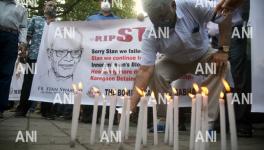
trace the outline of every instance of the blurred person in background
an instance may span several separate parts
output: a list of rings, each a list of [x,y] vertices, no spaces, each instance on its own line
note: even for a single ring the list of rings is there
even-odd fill
[[[10,86],[15,64],[18,54],[18,49],[25,55],[26,48],[27,20],[27,12],[25,8],[13,0],[0,0],[0,54],[1,52],[0,66],[0,118],[3,118],[3,113],[8,103],[8,101]]]
[[[94,15],[90,16],[87,16],[86,21],[91,21],[106,20],[121,19],[120,17],[116,16],[112,13],[111,6],[111,0],[110,2],[107,0],[101,0],[100,2],[101,10]],[[87,123],[91,123],[92,119],[93,106],[89,105],[85,106],[82,106],[82,122]],[[98,111],[99,114],[97,115],[101,116],[100,115],[102,108],[103,107],[99,106]],[[117,122],[117,110],[115,114],[116,115],[114,121],[115,125]],[[106,112],[107,113],[109,113],[109,107],[108,105]],[[97,123],[98,122],[100,117],[98,117]]]
[[[53,1],[49,1],[44,4],[44,16],[33,16],[28,26],[27,39],[28,48],[27,52],[27,56],[24,58],[30,67],[31,68],[36,65],[40,45],[43,31],[45,25],[49,25],[51,21],[52,22],[55,21],[56,15],[56,9],[57,7],[55,2]],[[15,116],[19,117],[20,116],[26,116],[27,113],[33,102],[29,100],[29,99],[31,88],[32,83],[34,75],[34,72],[28,71],[28,73],[24,75],[24,79],[20,98],[20,102],[17,108]]]

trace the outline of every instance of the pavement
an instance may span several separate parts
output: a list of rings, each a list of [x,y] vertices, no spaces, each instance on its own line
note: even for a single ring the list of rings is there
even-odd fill
[[[89,145],[90,137],[91,124],[79,123],[77,138],[76,142],[75,147],[70,147],[70,133],[71,121],[69,120],[55,119],[57,120],[49,120],[42,118],[39,114],[35,113],[31,114],[30,117],[18,118],[14,118],[14,113],[10,112],[5,112],[5,117],[2,119],[0,119],[0,150],[134,150],[135,143],[136,129],[136,125],[131,124],[130,128],[129,139],[122,144],[118,143],[112,143],[108,144],[99,142],[99,124],[97,124],[96,139],[96,143],[93,145]],[[239,150],[264,150],[264,124],[255,124],[254,134],[252,138],[238,138],[238,142]],[[171,150],[174,148],[163,143],[164,133],[158,133],[159,144],[156,146],[153,145],[153,134],[148,132],[148,140],[146,146],[142,146],[142,150]],[[20,139],[17,143],[16,140],[17,136],[20,130],[25,138],[25,130],[30,131],[37,131],[37,142],[27,142],[23,143]],[[189,150],[189,130],[185,131],[179,131],[179,144],[180,150]],[[211,150],[220,150],[220,136],[221,135],[217,134],[217,142],[210,143],[209,148]],[[229,134],[228,137],[228,146],[230,146],[229,139]],[[114,129],[117,129],[117,126],[114,126]]]

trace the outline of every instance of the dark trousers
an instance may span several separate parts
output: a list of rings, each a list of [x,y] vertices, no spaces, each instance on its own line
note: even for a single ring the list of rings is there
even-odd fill
[[[11,33],[2,31],[0,31],[0,112],[3,112],[6,107],[7,107],[8,103],[9,94],[11,81],[14,69],[14,68],[18,53],[18,34]]]
[[[235,85],[235,87],[234,91],[239,95],[241,101],[241,94],[245,94],[246,95],[251,92],[251,68],[250,51],[250,47],[249,43],[250,43],[247,38],[241,38],[235,37],[231,39],[230,56],[231,70]],[[249,104],[239,104],[235,103],[235,108],[237,127],[240,128],[246,128],[251,129],[251,105]],[[237,27],[240,33],[241,36],[242,34],[242,26]]]
[[[34,72],[31,72],[30,69],[26,68],[25,69],[26,71],[24,75],[24,80],[23,82],[22,89],[20,97],[20,102],[17,108],[17,111],[25,114],[27,113],[32,104],[32,101],[29,100],[29,98],[31,90],[32,83],[34,75]],[[36,62],[36,60],[33,60],[28,58],[27,61],[28,66],[34,70],[36,69],[32,67]]]

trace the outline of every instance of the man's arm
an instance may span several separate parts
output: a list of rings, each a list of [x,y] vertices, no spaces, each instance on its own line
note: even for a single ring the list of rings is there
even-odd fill
[[[222,70],[225,66],[228,60],[228,54],[230,42],[231,35],[232,29],[232,22],[231,24],[232,19],[232,15],[227,15],[229,16],[226,16],[225,20],[220,23],[219,24],[219,30],[220,34],[219,41],[219,46],[223,49],[217,53],[214,54],[212,59],[213,59],[212,61],[217,63],[218,69],[219,67],[218,71],[220,74],[220,76],[222,72],[221,68]]]
[[[146,89],[153,74],[154,70],[154,65],[152,66],[142,66],[140,67],[136,76],[135,83],[134,81],[133,95],[131,97],[131,111],[134,112],[135,112],[137,105],[140,99],[140,96],[136,90],[136,86],[137,87],[144,90]]]
[[[216,10],[216,11],[221,13],[226,14],[231,12],[240,6],[244,1],[245,0],[221,0],[219,4],[217,5]]]

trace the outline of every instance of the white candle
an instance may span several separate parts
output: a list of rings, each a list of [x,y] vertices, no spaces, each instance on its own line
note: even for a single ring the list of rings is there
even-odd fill
[[[196,121],[195,128],[196,126],[195,131],[196,134],[195,135],[196,137],[199,131],[200,133],[201,127],[201,114],[202,102],[202,98],[201,94],[196,94]],[[200,146],[200,142],[202,141],[198,141],[196,142],[195,140],[195,149],[199,149]]]
[[[119,131],[121,131],[121,140],[123,143],[125,136],[125,130],[126,116],[127,101],[127,98],[126,100],[123,96],[122,98],[123,102],[123,106],[122,110],[121,117],[119,125]]]
[[[145,96],[144,92],[143,92],[139,89],[136,87],[137,90],[142,97],[141,98],[140,103],[140,107],[138,119],[137,130],[136,137],[135,150],[140,150],[141,146],[142,136],[142,130],[143,132],[142,128],[143,124],[144,112],[144,106],[147,101],[146,97]]]
[[[102,95],[103,106],[102,111],[100,125],[100,137],[101,137],[104,130],[105,117],[106,109],[106,102],[105,97],[106,96]]]
[[[127,99],[127,105],[126,118],[126,122],[125,135],[125,139],[128,139],[129,135],[129,129],[130,115],[130,100],[128,96],[125,96],[125,99]]]
[[[167,107],[166,118],[165,130],[164,143],[168,143],[169,137],[169,120],[170,116],[168,115],[170,115],[169,102],[169,96],[168,95],[164,95],[166,96]]]
[[[225,113],[225,103],[223,97],[224,97],[224,93],[222,92],[221,92],[219,101],[220,115],[220,124],[221,140],[221,150],[225,150],[227,149],[226,140],[226,128]]]
[[[73,84],[74,94],[74,102],[72,118],[71,131],[71,144],[73,144],[73,145],[70,146],[74,146],[74,142],[75,142],[77,134],[78,124],[79,116],[80,112],[80,108],[82,95],[82,90],[83,88],[81,83],[79,83],[77,88],[75,84]]]
[[[237,150],[237,138],[236,127],[235,116],[234,111],[234,107],[232,103],[232,93],[227,93],[226,95],[227,99],[228,113],[229,118],[229,122],[231,137],[231,149],[233,150]]]
[[[117,97],[116,96],[116,92],[114,89],[114,93],[111,97],[110,102],[110,109],[109,118],[108,133],[108,137],[109,137],[111,136],[110,132],[111,134],[113,126],[114,120],[114,118],[116,106]]]
[[[170,99],[169,106],[169,145],[172,146],[173,146],[174,141],[173,140],[174,131],[173,128],[173,114],[174,116],[173,111],[173,101],[174,100]]]
[[[195,132],[195,123],[196,107],[196,100],[194,95],[190,94],[188,95],[191,97],[192,101],[191,117],[190,137],[189,149],[192,150],[194,150]]]
[[[201,87],[202,91],[202,104],[203,102],[202,109],[202,131],[203,137],[206,137],[206,133],[208,130],[208,95],[207,97],[208,93],[208,89],[205,87]],[[203,142],[201,142],[201,149],[206,149],[206,147],[210,146],[207,143]]]
[[[237,150],[237,139],[236,126],[234,110],[234,107],[232,103],[232,93],[228,93],[226,94],[227,102],[228,112],[229,124],[231,140],[231,149],[233,150]],[[227,92],[230,92],[230,87],[228,83],[223,79],[222,81],[225,87]]]
[[[146,146],[147,144],[147,109],[148,107],[147,106],[148,102],[146,102],[142,103],[144,104],[143,109],[144,109],[143,114],[143,127],[142,125],[143,128],[142,133],[142,137],[143,145]],[[145,100],[147,101],[147,99]]]
[[[177,92],[175,88],[171,88],[173,89],[174,97],[173,103],[174,105],[174,117],[171,119],[174,119],[174,128],[173,126],[174,132],[173,131],[174,135],[174,140],[173,142],[174,150],[178,150],[179,148],[179,131],[178,127],[179,123],[179,98],[180,97],[176,96]]]
[[[96,127],[97,117],[98,107],[99,91],[98,89],[94,88],[95,90],[95,94],[94,103],[93,110],[92,125],[91,132],[90,143],[92,146],[95,142],[95,137]]]
[[[196,103],[196,114],[195,119],[196,117],[195,124],[195,138],[194,138],[195,140],[198,133],[199,131],[200,133],[201,127],[201,115],[202,111],[201,113],[202,105],[202,96],[199,92],[198,94],[199,90],[199,86],[195,83],[194,85],[193,83],[193,86],[196,92],[196,97],[195,95],[196,101],[195,99]],[[200,148],[200,141],[195,141],[194,139],[195,144],[194,148],[196,149],[194,150],[199,150]]]
[[[150,100],[152,104],[153,114],[153,121],[154,135],[154,145],[157,145],[158,144],[158,140],[157,125],[157,111],[156,104],[157,104],[156,100],[154,96],[154,94],[152,91],[151,96],[151,100]]]

